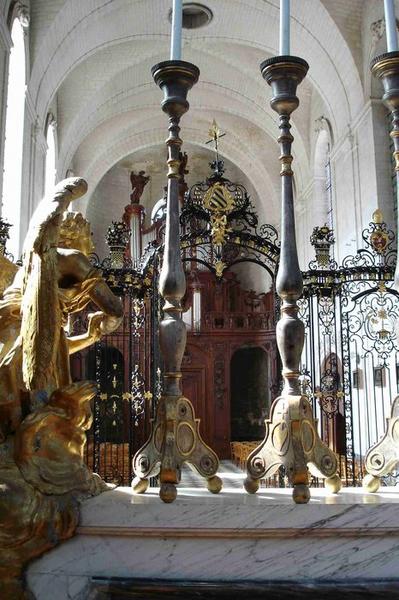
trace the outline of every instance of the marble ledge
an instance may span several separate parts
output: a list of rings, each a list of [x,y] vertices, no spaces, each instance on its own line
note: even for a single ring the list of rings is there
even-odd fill
[[[293,502],[290,489],[263,489],[254,495],[248,495],[243,490],[230,488],[215,496],[204,490],[185,488],[179,490],[178,496],[173,504],[164,504],[159,498],[157,488],[151,488],[143,495],[133,495],[130,488],[120,487],[82,503],[80,525],[86,534],[90,533],[89,528],[168,529],[184,529],[251,530],[276,530],[277,536],[279,530],[296,529],[339,529],[358,530],[380,529],[384,535],[399,529],[399,489],[389,488],[378,494],[364,494],[361,488],[346,488],[336,495],[330,495],[323,489],[311,489],[312,495],[309,505],[297,505]]]
[[[134,496],[129,488],[116,488],[82,504],[80,528],[77,535],[32,563],[27,570],[27,581],[37,600],[54,597],[53,590],[57,585],[57,600],[83,600],[90,597],[92,583],[97,577],[165,579],[170,581],[239,582],[285,581],[306,582],[384,581],[393,580],[399,584],[397,569],[399,562],[399,492],[394,488],[375,495],[363,494],[361,490],[345,490],[335,497],[329,496],[322,490],[312,490],[312,501],[307,505],[294,505],[290,490],[262,490],[252,497],[239,489],[226,490],[215,496],[204,490],[182,488],[174,504],[165,504],[158,498],[158,489],[151,489],[143,496]]]

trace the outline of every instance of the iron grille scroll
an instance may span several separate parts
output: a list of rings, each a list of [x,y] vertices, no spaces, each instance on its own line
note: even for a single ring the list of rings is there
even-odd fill
[[[138,267],[124,254],[122,246],[117,248],[116,242],[108,257],[101,262],[95,253],[90,258],[94,267],[101,269],[103,276],[114,293],[123,299],[125,316],[118,330],[72,358],[72,373],[79,379],[95,379],[98,391],[93,401],[93,424],[87,436],[86,455],[87,464],[106,481],[111,483],[129,485],[132,478],[132,456],[142,443],[148,429],[149,411],[146,404],[151,405],[152,397],[151,389],[146,387],[151,375],[145,371],[148,367],[145,357],[152,347],[150,326],[151,320],[146,316],[151,312],[154,275],[154,262],[148,261]],[[93,310],[89,305],[86,313],[72,323],[71,333],[79,334],[87,330],[87,314]]]
[[[340,265],[331,260],[322,265],[316,260],[311,262],[308,271],[304,273],[304,293],[300,303],[300,316],[305,324],[305,345],[302,360],[302,376],[305,392],[312,402],[322,438],[336,451],[340,458],[340,475],[346,485],[360,485],[364,474],[364,458],[369,447],[383,435],[390,405],[398,390],[399,383],[398,346],[395,330],[399,315],[398,291],[392,288],[396,261],[395,236],[384,223],[380,211],[375,211],[372,221],[362,234],[364,245],[355,255],[347,256]]]
[[[273,281],[276,273],[280,250],[277,231],[271,224],[264,224],[258,229],[258,218],[247,191],[243,185],[232,182],[223,176],[224,170],[223,161],[217,160],[210,165],[214,172],[204,181],[194,184],[186,195],[180,218],[182,232],[181,237],[181,244],[183,252],[183,262],[195,262],[204,266],[215,273],[218,278],[222,277],[224,271],[239,263],[246,262],[257,264],[268,271]]]

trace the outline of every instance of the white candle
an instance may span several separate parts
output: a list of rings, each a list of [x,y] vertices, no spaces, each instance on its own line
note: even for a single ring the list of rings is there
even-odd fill
[[[290,0],[280,0],[280,56],[286,55],[290,55]]]
[[[398,49],[397,33],[396,26],[395,10],[394,5],[394,0],[384,0],[384,8],[386,29],[387,47],[388,52],[397,51]]]
[[[171,49],[170,60],[181,60],[182,31],[182,0],[173,0],[172,17],[172,26],[171,45]]]

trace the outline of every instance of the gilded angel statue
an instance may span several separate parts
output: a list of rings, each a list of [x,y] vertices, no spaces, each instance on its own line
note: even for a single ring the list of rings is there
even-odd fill
[[[123,317],[122,301],[114,295],[102,277],[101,272],[93,267],[88,258],[92,248],[89,225],[80,213],[66,213],[71,202],[83,195],[88,188],[83,178],[69,178],[56,185],[53,196],[44,198],[38,206],[31,220],[23,250],[23,264],[0,300],[0,440],[17,428],[24,415],[29,412],[29,392],[45,391],[49,396],[55,390],[69,385],[71,381],[69,355],[90,345],[103,335],[113,332],[119,325]],[[68,338],[64,329],[69,315],[83,310],[91,302],[99,311],[89,315],[88,331],[84,335]]]
[[[89,345],[118,327],[123,317],[122,302],[108,287],[99,270],[93,267],[88,258],[92,248],[89,225],[80,213],[66,212],[71,202],[86,193],[87,185],[82,178],[70,178],[57,185],[52,196],[42,199],[32,218],[24,246],[22,267],[17,271],[11,284],[0,297],[0,598],[25,598],[23,569],[27,562],[73,534],[79,518],[76,500],[99,494],[108,487],[85,463],[83,455],[87,432],[92,422],[90,403],[96,392],[96,384],[86,381],[71,383],[69,355]],[[69,316],[86,308],[90,303],[99,309],[90,315],[87,333],[69,338],[64,330]],[[42,401],[33,401],[38,394]]]

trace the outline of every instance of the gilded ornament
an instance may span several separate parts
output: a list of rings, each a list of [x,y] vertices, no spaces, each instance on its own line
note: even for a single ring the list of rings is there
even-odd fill
[[[372,222],[376,224],[381,225],[383,222],[383,215],[382,211],[378,208],[373,212],[372,217]]]
[[[387,232],[379,228],[378,228],[370,234],[370,244],[376,253],[380,254],[384,254],[389,242],[389,238]]]
[[[227,228],[227,218],[225,214],[212,214],[210,222],[212,227],[211,232],[212,242],[217,245],[221,245],[225,243],[227,235],[231,232],[231,228]]]
[[[223,273],[227,266],[223,261],[219,260],[214,264],[214,265],[216,277],[221,278],[223,274]]]
[[[225,185],[221,182],[217,182],[209,188],[204,196],[203,203],[205,208],[211,212],[228,213],[233,209],[235,204],[234,199],[232,195],[227,189]]]

